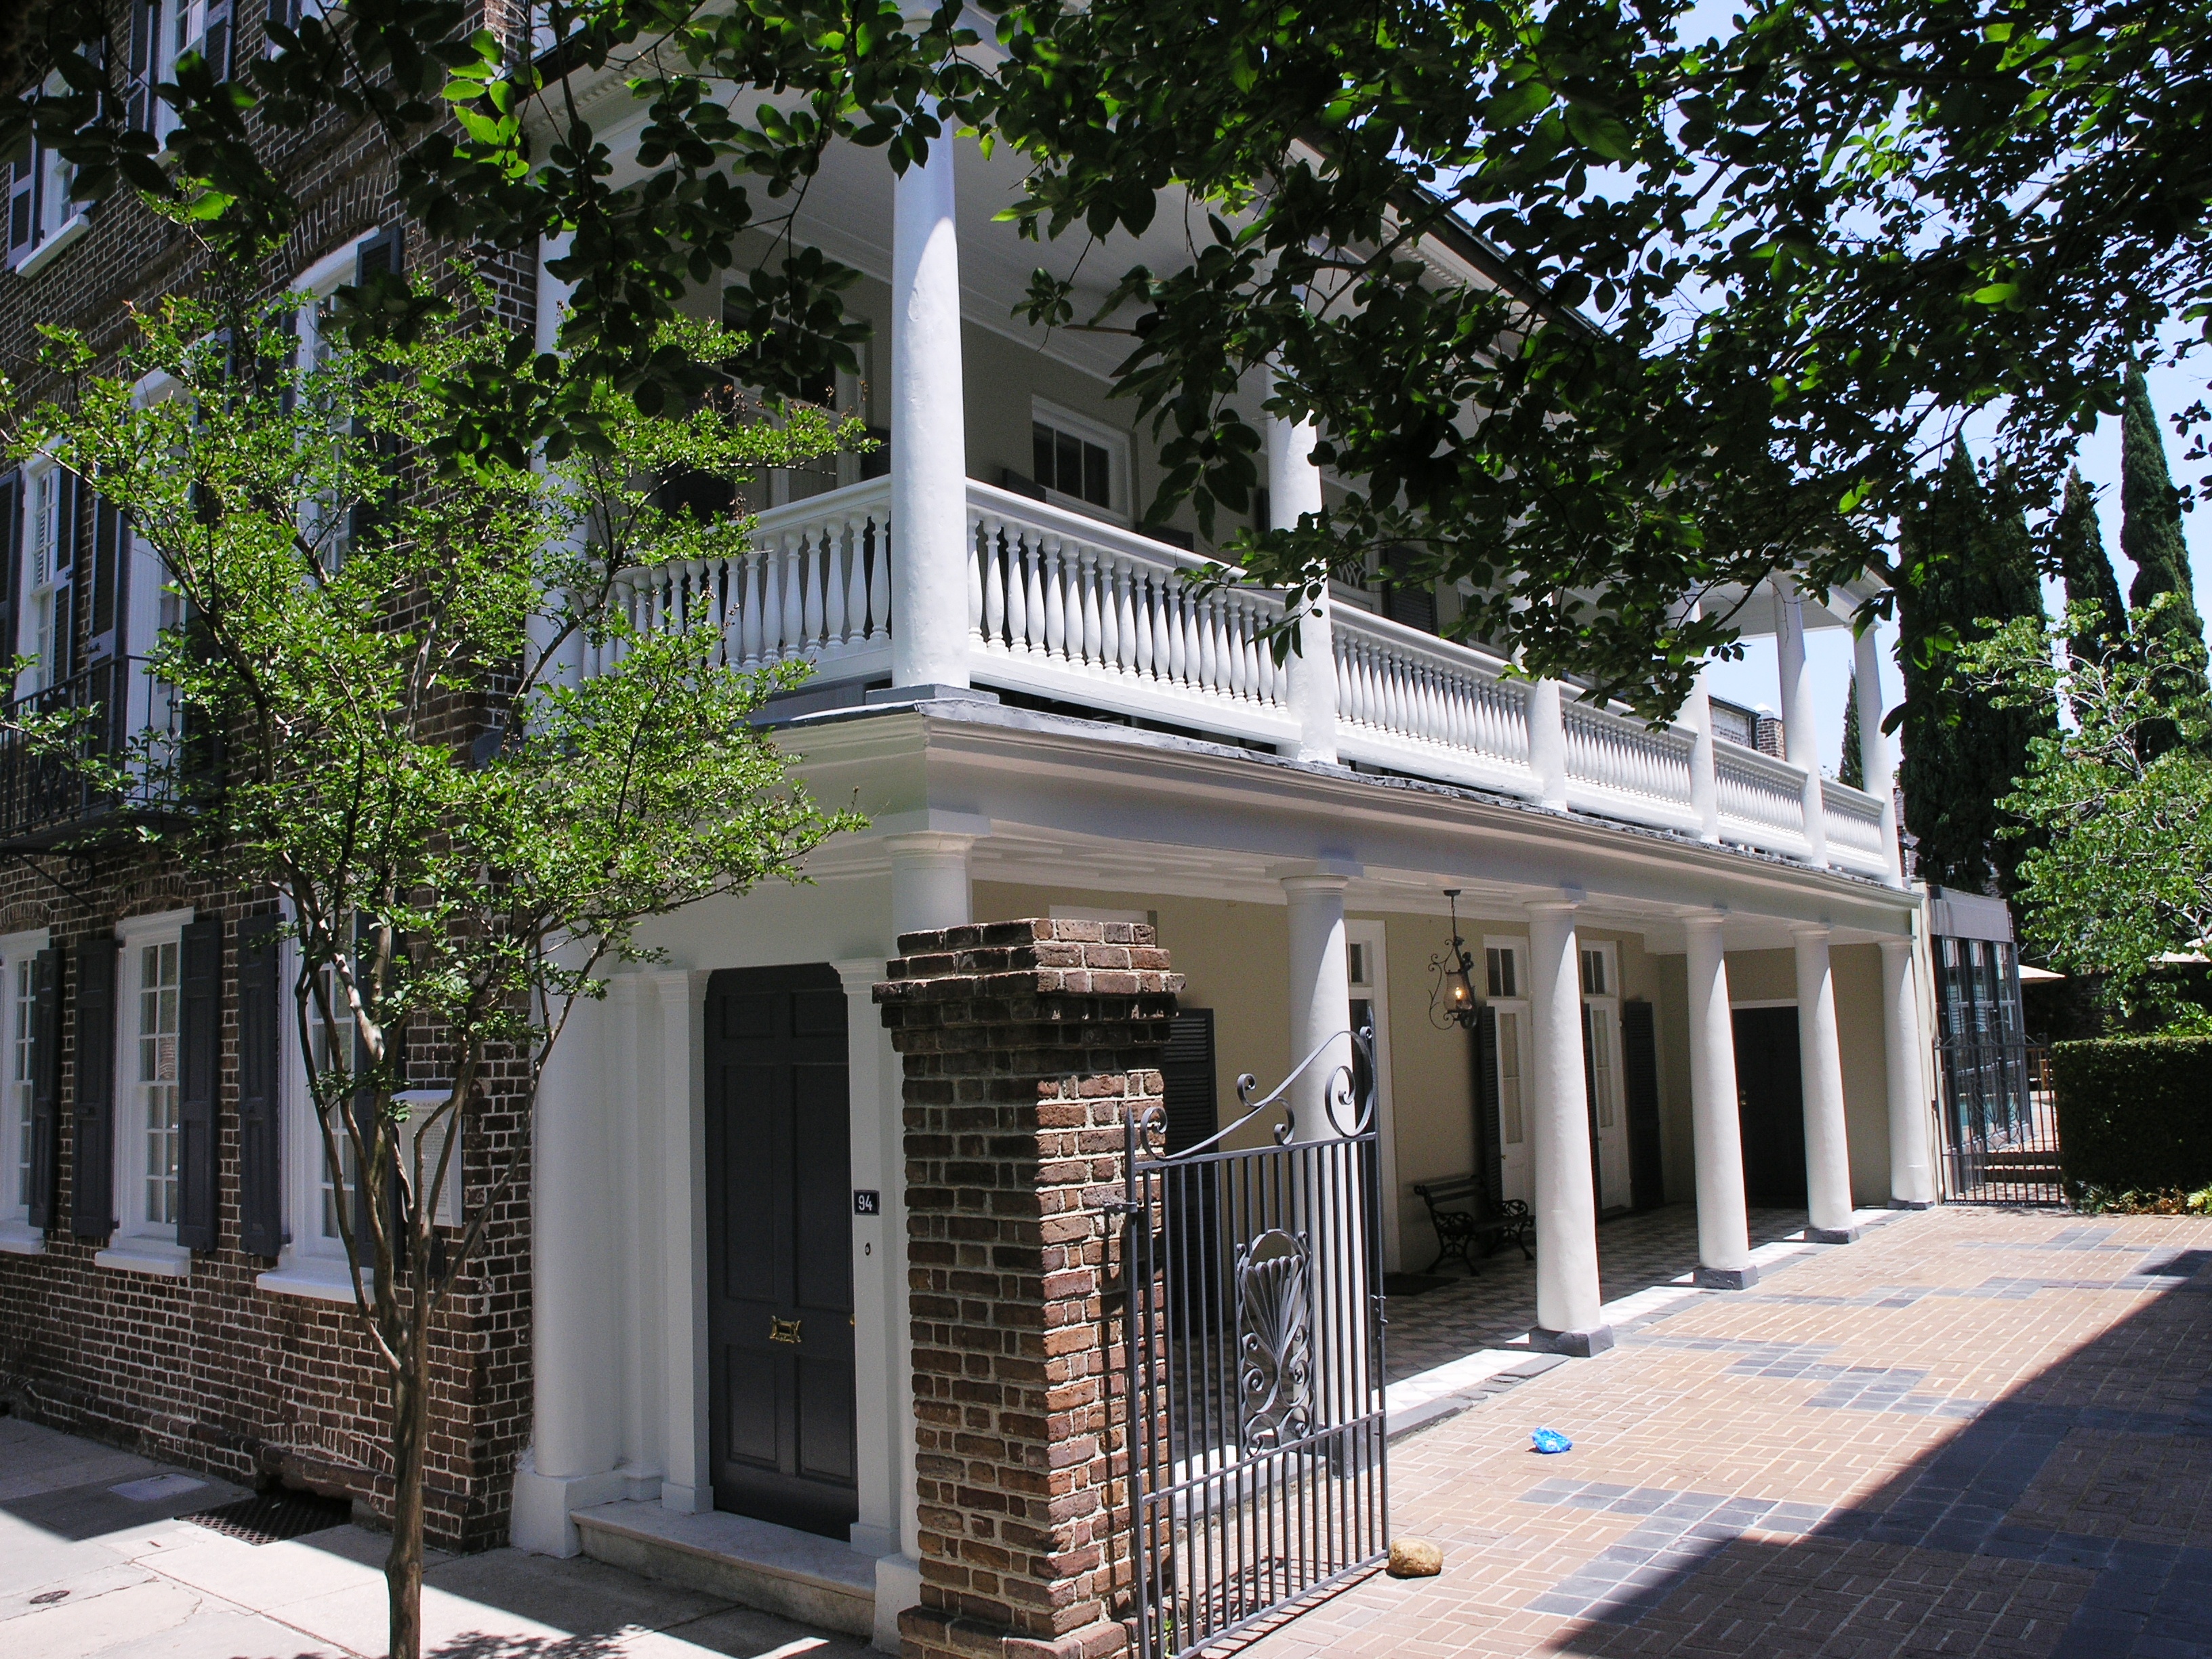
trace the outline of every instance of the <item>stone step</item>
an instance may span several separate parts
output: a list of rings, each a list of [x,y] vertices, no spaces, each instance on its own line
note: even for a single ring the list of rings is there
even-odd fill
[[[683,1516],[654,1503],[623,1499],[577,1510],[573,1514],[585,1555],[639,1574],[711,1594],[827,1629],[866,1637],[875,1630],[876,1561],[842,1542],[725,1511]]]

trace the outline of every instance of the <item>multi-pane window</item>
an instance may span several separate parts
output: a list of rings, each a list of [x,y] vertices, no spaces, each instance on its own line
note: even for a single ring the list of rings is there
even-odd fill
[[[1585,949],[1581,951],[1582,987],[1584,995],[1602,996],[1610,994],[1606,954],[1602,950]]]
[[[1594,1097],[1596,1122],[1600,1129],[1613,1128],[1615,1120],[1615,1062],[1612,1042],[1613,1024],[1602,1009],[1586,1005],[1584,1023],[1590,1089]]]
[[[324,1018],[322,998],[310,1000],[309,1036],[312,1046],[312,1075],[320,1079],[351,1069],[355,1062],[353,1020],[332,969],[325,968],[321,977],[331,1018]],[[357,1186],[358,1155],[343,1119],[334,1119],[331,1126],[338,1141],[344,1184],[332,1181],[328,1153],[317,1127],[312,1140],[321,1194],[319,1232],[324,1239],[333,1243],[343,1241],[338,1207],[344,1193]],[[311,1095],[308,1118],[311,1127],[314,1125],[314,1110]]]
[[[63,578],[64,476],[58,468],[45,467],[28,478],[24,574],[27,602],[27,631],[21,647],[32,661],[27,690],[42,690],[61,679],[68,642],[68,617]]]
[[[1522,1063],[1521,1035],[1522,1016],[1518,1010],[1500,1009],[1494,1012],[1501,1135],[1503,1143],[1509,1146],[1519,1146],[1524,1139]]]
[[[17,1202],[27,1202],[32,1188],[33,1067],[34,957],[27,953],[5,964],[9,1003],[7,1096],[15,1127],[15,1158],[17,1172],[14,1189]]]
[[[1046,489],[1099,507],[1111,510],[1113,502],[1111,453],[1103,445],[1036,419],[1033,422],[1034,465],[1036,482]]]
[[[137,1054],[135,1078],[144,1138],[144,1214],[149,1224],[173,1225],[177,1218],[179,1128],[178,1072],[180,945],[174,939],[140,945],[138,951],[136,1037]]]
[[[1517,987],[1516,953],[1510,947],[1490,946],[1486,949],[1487,973],[1487,995],[1492,999],[1516,999],[1520,994]]]

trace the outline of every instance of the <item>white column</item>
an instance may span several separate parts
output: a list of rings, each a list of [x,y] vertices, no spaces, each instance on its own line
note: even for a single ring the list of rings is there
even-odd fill
[[[894,686],[969,686],[968,566],[974,555],[968,541],[963,392],[953,143],[949,129],[929,145],[926,163],[909,167],[894,183],[890,446],[892,605],[892,676]]]
[[[544,1073],[532,1122],[533,1440],[516,1477],[511,1533],[519,1548],[567,1558],[580,1550],[570,1512],[620,1495],[621,1480],[612,1473],[621,1454],[615,1370],[620,1340],[611,1268],[616,1252],[609,1183],[611,1148],[599,1081],[599,1002],[579,1002]]]
[[[1352,1060],[1348,1031],[1350,992],[1344,921],[1344,891],[1355,871],[1340,866],[1282,878],[1288,904],[1290,1062],[1294,1066],[1332,1037],[1340,1037],[1332,1052],[1304,1073],[1290,1097],[1297,1140],[1317,1140],[1335,1136],[1323,1102],[1328,1081],[1334,1068]]]
[[[1911,941],[1906,938],[1882,940],[1884,1033],[1893,1207],[1928,1208],[1939,1200],[1930,1158],[1930,1133],[1921,1058],[1921,1032]]]
[[[894,1327],[893,1314],[905,1273],[903,1216],[894,1231],[889,1212],[902,1184],[902,1152],[897,1060],[871,993],[885,971],[884,959],[871,957],[836,963],[848,1000],[849,1148],[853,1187],[878,1195],[878,1212],[852,1218],[855,1347],[858,1518],[849,1531],[853,1548],[874,1557],[896,1553],[900,1548],[900,1443],[911,1449],[911,1398],[894,1392],[892,1380],[902,1353],[910,1357],[908,1333]]]
[[[706,1169],[703,1102],[705,969],[669,969],[650,974],[659,1004],[662,1235],[665,1294],[666,1474],[660,1490],[663,1506],[680,1513],[705,1513],[714,1508],[709,1447]]]
[[[1899,840],[1893,783],[1893,763],[1889,740],[1883,732],[1884,696],[1881,686],[1881,657],[1877,627],[1871,624],[1854,640],[1854,656],[1861,761],[1865,790],[1881,802],[1882,841],[1888,884],[1900,889],[1905,885]]]
[[[1800,1037],[1801,1074],[1807,1161],[1809,1219],[1808,1237],[1824,1243],[1849,1243],[1859,1235],[1853,1218],[1847,1127],[1830,958],[1830,929],[1825,926],[1801,925],[1794,927]]]
[[[1339,760],[1336,741],[1337,692],[1331,600],[1326,580],[1310,610],[1300,617],[1296,652],[1288,660],[1289,702],[1299,731],[1295,759],[1334,765]],[[1320,471],[1309,459],[1316,436],[1310,422],[1291,422],[1271,416],[1267,426],[1270,528],[1295,529],[1302,514],[1319,512],[1323,503]]]
[[[892,860],[891,921],[894,939],[907,933],[965,925],[972,920],[970,856],[975,836],[968,834],[923,831],[888,836],[885,843]]]
[[[1699,1285],[1716,1289],[1742,1289],[1757,1282],[1758,1272],[1751,1262],[1731,1014],[1722,919],[1715,915],[1686,918],[1689,1054],[1699,1265],[1695,1276]]]
[[[1527,696],[1530,764],[1537,787],[1537,798],[1540,805],[1564,811],[1567,806],[1566,763],[1560,682],[1547,679],[1531,682]]]
[[[623,972],[610,978],[604,1023],[608,1031],[606,1098],[627,1105],[617,1112],[615,1202],[622,1254],[618,1294],[623,1304],[620,1380],[623,1461],[617,1468],[624,1479],[624,1497],[657,1501],[665,1474],[665,1353],[661,1334],[665,1304],[659,1196],[664,1167],[662,1115],[649,1108],[661,1098],[658,1005],[653,984],[640,972]]]
[[[1547,901],[1528,904],[1534,1187],[1536,1239],[1537,1326],[1531,1333],[1532,1347],[1585,1358],[1612,1347],[1613,1334],[1601,1321],[1595,1206],[1585,1080],[1578,950],[1572,902]]]
[[[1779,670],[1779,698],[1784,732],[1785,758],[1803,769],[1802,797],[1805,827],[1814,865],[1826,866],[1825,804],[1821,788],[1820,746],[1809,665],[1806,653],[1802,597],[1793,581],[1778,575],[1771,583],[1778,607],[1777,643]]]

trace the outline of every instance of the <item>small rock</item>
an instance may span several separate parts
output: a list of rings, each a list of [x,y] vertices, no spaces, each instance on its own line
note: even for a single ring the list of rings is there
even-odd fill
[[[1441,1572],[1443,1554],[1440,1546],[1429,1540],[1415,1537],[1395,1539],[1390,1547],[1387,1571],[1391,1577],[1401,1578],[1433,1577]]]

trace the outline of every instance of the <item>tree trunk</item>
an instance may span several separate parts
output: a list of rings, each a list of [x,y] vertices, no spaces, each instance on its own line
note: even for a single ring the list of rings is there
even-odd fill
[[[425,1308],[418,1305],[407,1308],[402,1316],[413,1328],[403,1349],[404,1364],[393,1377],[392,1447],[394,1459],[395,1486],[392,1543],[386,1566],[389,1608],[389,1659],[420,1659],[422,1646],[421,1597],[423,1570],[424,1470],[428,1437],[428,1337]],[[416,1303],[423,1301],[418,1284]]]

